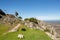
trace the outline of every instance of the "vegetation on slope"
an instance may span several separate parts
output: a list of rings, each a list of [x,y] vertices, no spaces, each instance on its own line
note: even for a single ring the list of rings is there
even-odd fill
[[[52,39],[43,32],[43,31],[35,29],[27,28],[26,26],[22,25],[17,32],[9,33],[5,35],[2,35],[0,38],[0,40],[50,40]],[[17,34],[23,34],[24,36],[24,38],[23,39],[19,39],[17,36],[19,35]],[[21,29],[23,28],[27,29],[24,31]]]
[[[37,20],[38,21],[37,19],[32,17],[33,18],[26,18],[23,20],[28,21],[38,24]]]
[[[6,32],[10,29],[7,25],[1,24],[0,25],[0,36],[4,33]]]
[[[5,14],[7,16],[1,15],[5,13],[2,13],[4,12],[0,10],[0,40],[51,40],[51,38],[42,31],[41,30],[33,29],[32,27],[32,29],[25,26],[26,25],[21,25],[19,29],[18,30],[18,31],[10,33],[4,34],[5,33],[9,31],[7,30],[9,30],[15,26],[15,23],[17,25],[19,23],[25,24],[24,23],[21,16],[18,16],[18,12],[15,12],[15,15],[7,14]],[[37,20],[38,21],[36,18],[26,18],[25,21],[28,20],[30,22],[34,22],[32,23],[38,24]],[[18,38],[18,34],[23,34],[24,36],[24,38],[20,39]],[[7,27],[10,25],[11,27]],[[34,27],[36,26],[31,26]],[[5,25],[6,23],[7,25]],[[9,24],[9,25],[8,25],[8,24]]]

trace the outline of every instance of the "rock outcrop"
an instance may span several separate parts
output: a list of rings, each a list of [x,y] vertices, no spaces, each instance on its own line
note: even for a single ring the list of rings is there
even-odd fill
[[[25,24],[27,27],[34,28],[47,32],[51,34],[51,37],[52,35],[54,36],[53,40],[57,39],[58,40],[60,39],[60,28],[59,28],[59,30],[56,28],[53,25],[49,24],[40,20],[37,20],[38,24],[34,23],[34,22],[25,21]],[[60,27],[60,26],[59,27]]]
[[[7,24],[11,26],[17,25],[19,22],[19,21],[15,16],[11,14],[7,14],[3,11],[0,9],[0,24]]]

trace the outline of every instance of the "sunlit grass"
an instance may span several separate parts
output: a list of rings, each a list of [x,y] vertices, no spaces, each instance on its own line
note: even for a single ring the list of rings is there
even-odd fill
[[[24,26],[22,26],[22,28],[21,26],[17,32],[9,33],[5,35],[2,35],[0,38],[0,40],[50,40],[52,39],[43,32],[43,31],[35,29],[28,28]],[[19,39],[17,36],[19,35],[17,34],[23,34],[24,36],[24,38],[23,39]],[[20,29],[25,28],[26,30],[27,31],[23,31]],[[4,28],[3,30],[5,30]],[[1,28],[1,30],[2,30],[2,29]]]

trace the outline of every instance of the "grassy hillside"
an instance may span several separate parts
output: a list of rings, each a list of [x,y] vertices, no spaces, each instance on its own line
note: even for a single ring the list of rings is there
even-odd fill
[[[11,28],[6,25],[2,24],[0,24],[0,35],[1,35],[6,32]]]
[[[51,38],[48,36],[42,31],[41,30],[37,30],[37,29],[31,29],[24,26],[21,26],[17,32],[9,33],[5,35],[0,35],[0,40],[51,40]],[[23,39],[20,39],[17,37],[18,36],[18,34],[23,34],[24,35],[24,38]],[[6,31],[6,29],[4,28],[1,29],[1,27],[0,27],[0,32],[3,33],[2,31]],[[26,29],[26,31],[22,31],[21,29],[24,28]],[[0,25],[1,26],[1,25]]]

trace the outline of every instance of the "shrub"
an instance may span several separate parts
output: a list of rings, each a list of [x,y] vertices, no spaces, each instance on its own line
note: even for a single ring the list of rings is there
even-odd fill
[[[29,19],[29,18],[25,18],[24,21],[30,20]]]
[[[26,29],[24,28],[20,29],[23,31],[26,31]]]
[[[51,31],[47,28],[43,31],[48,32],[49,32]]]
[[[54,31],[52,31],[52,35],[54,35]]]
[[[38,24],[38,23],[36,18],[30,18],[29,20],[30,22],[34,22],[34,23]]]
[[[33,18],[25,18],[24,21],[28,21],[38,24],[37,19],[32,17]]]

